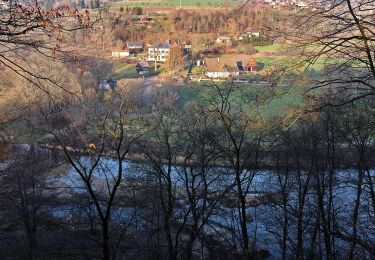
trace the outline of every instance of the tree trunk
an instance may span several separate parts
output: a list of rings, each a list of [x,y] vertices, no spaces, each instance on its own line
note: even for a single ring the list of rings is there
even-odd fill
[[[103,220],[102,223],[102,245],[103,259],[106,260],[110,260],[110,256],[109,241],[109,233],[108,222],[105,220]]]
[[[244,195],[243,194],[240,177],[240,173],[236,173],[236,181],[238,190],[238,194],[240,211],[240,219],[241,231],[242,239],[243,253],[245,257],[249,257],[249,240],[247,226],[246,204],[246,200]]]
[[[352,236],[357,239],[357,227],[359,212],[360,202],[362,191],[362,186],[364,173],[362,168],[360,165],[358,173],[359,175],[357,186],[357,190],[355,203],[353,215],[352,220],[352,226],[353,232]],[[352,243],[350,248],[349,259],[355,259],[355,251],[357,243],[355,239],[354,239]]]

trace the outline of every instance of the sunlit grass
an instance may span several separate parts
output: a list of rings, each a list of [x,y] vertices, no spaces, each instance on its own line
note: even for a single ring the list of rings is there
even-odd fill
[[[129,64],[123,63],[117,62],[119,63],[114,63],[113,71],[111,77],[112,79],[117,80],[129,78],[135,78],[140,77],[136,70],[136,64]]]

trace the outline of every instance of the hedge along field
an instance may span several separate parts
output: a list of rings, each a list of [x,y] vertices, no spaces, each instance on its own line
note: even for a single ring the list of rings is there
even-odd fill
[[[159,7],[157,6],[164,7],[179,7],[180,5],[180,0],[154,0],[146,1],[148,0],[138,1],[131,1],[127,0],[129,1],[124,1],[112,3],[112,7],[124,7],[128,6],[135,7],[145,7],[150,6]],[[202,6],[209,7],[209,6],[216,7],[233,5],[237,3],[239,3],[235,0],[181,0],[181,3],[182,7],[198,7]]]

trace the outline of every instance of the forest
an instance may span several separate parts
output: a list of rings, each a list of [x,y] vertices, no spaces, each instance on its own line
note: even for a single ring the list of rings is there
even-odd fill
[[[147,12],[134,8],[128,8],[121,11],[116,14],[116,19],[111,19],[111,13],[102,13],[103,19],[98,22],[104,27],[101,31],[97,30],[97,34],[101,35],[97,43],[99,47],[102,40],[105,42],[105,47],[112,47],[123,48],[126,41],[143,41],[147,43],[152,43],[164,39],[168,39],[172,42],[186,40],[192,41],[197,49],[201,44],[209,43],[213,45],[215,37],[219,35],[238,35],[249,28],[263,29],[265,33],[271,37],[275,37],[275,29],[283,26],[285,17],[288,12],[284,10],[276,10],[265,8],[249,6],[245,5],[246,9],[242,6],[233,8],[229,10],[224,9],[215,10],[206,9],[200,10],[173,10],[164,15]],[[134,21],[134,14],[141,11],[141,15],[147,15],[153,19],[154,23],[152,27],[148,24],[141,24]]]

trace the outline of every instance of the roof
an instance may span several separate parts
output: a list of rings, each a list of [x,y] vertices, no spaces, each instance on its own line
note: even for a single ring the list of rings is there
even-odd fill
[[[258,65],[256,60],[251,58],[247,60],[246,65],[248,67],[257,67]]]
[[[217,40],[218,39],[231,39],[231,37],[229,36],[218,36]]]
[[[143,47],[143,42],[127,42],[127,47]]]
[[[302,1],[300,2],[299,2],[295,5],[298,7],[307,7],[308,5],[308,4]]]
[[[143,68],[150,68],[150,67],[147,61],[143,60],[141,61],[139,61],[137,65],[139,65]]]
[[[249,28],[245,31],[252,33],[258,33],[259,31],[257,29],[253,28]]]
[[[171,44],[167,43],[160,43],[156,44],[150,47],[153,48],[171,48],[172,46]]]
[[[225,57],[209,58],[205,58],[204,60],[207,71],[212,72],[224,72],[245,71],[244,66],[249,67],[258,67],[257,63],[255,59],[249,56],[239,56],[227,57],[223,56]]]

